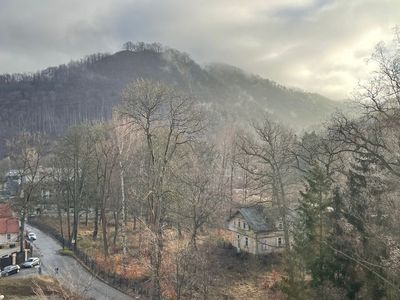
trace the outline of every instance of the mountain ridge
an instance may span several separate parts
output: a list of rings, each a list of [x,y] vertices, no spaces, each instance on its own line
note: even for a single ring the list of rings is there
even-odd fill
[[[19,131],[26,130],[45,132],[51,136],[59,136],[72,125],[88,120],[105,120],[111,117],[112,108],[119,103],[121,92],[128,83],[138,78],[143,78],[165,82],[195,96],[197,100],[208,104],[221,123],[228,117],[237,120],[253,120],[266,113],[270,114],[290,126],[303,128],[318,123],[334,111],[338,103],[318,94],[303,92],[288,88],[275,82],[257,75],[250,74],[236,67],[219,63],[210,64],[202,67],[186,54],[173,49],[165,49],[155,44],[144,44],[138,49],[131,49],[119,51],[113,54],[92,54],[79,61],[74,61],[66,65],[51,67],[32,74],[0,74],[0,141],[4,146],[4,141]]]

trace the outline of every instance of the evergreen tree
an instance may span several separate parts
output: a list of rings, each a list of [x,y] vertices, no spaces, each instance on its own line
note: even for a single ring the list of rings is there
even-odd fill
[[[347,176],[347,190],[345,194],[345,203],[343,206],[343,216],[345,220],[351,227],[351,231],[341,235],[341,239],[349,241],[345,246],[342,246],[343,251],[358,259],[358,260],[368,262],[368,269],[362,268],[359,264],[354,261],[347,261],[346,272],[342,273],[343,283],[347,290],[349,299],[354,299],[358,296],[366,297],[376,299],[391,299],[391,288],[386,285],[377,275],[386,277],[384,269],[375,266],[382,265],[382,260],[388,256],[386,245],[380,241],[379,231],[383,234],[387,231],[390,226],[383,216],[382,207],[382,198],[384,182],[379,177],[379,169],[373,159],[367,155],[356,155]]]
[[[337,249],[333,251],[335,255],[332,260],[330,266],[332,273],[331,280],[335,286],[344,290],[348,299],[356,299],[357,293],[359,292],[361,285],[359,278],[359,268],[357,264],[343,255],[342,253],[350,253],[354,252],[354,242],[355,238],[354,235],[346,231],[345,228],[346,221],[343,215],[343,211],[345,206],[345,200],[343,194],[338,187],[335,187],[333,194],[332,230],[332,233],[328,239],[328,245],[333,249]]]
[[[332,250],[327,243],[332,233],[332,219],[331,221],[333,199],[331,188],[332,182],[320,166],[316,165],[310,169],[305,177],[305,191],[301,193],[301,197],[297,211],[297,219],[294,237],[294,248],[296,253],[304,262],[305,269],[311,273],[311,286],[324,300],[326,298],[322,290],[326,280],[330,280],[333,276],[332,261],[334,254]]]

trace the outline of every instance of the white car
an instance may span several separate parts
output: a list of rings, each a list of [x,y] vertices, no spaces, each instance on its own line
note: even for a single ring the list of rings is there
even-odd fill
[[[39,265],[40,263],[40,259],[37,257],[32,257],[30,258],[21,265],[25,268],[31,268],[35,266],[35,265]]]
[[[36,240],[37,238],[35,233],[31,232],[28,234],[29,241],[30,240]]]

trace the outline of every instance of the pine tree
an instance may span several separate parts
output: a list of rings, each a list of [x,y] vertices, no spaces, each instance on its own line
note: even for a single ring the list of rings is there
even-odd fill
[[[391,291],[377,275],[385,276],[383,269],[374,267],[375,266],[381,265],[381,260],[388,255],[384,245],[379,241],[380,237],[376,233],[383,232],[389,228],[382,216],[381,198],[384,189],[382,188],[383,182],[377,175],[379,172],[376,162],[366,155],[356,155],[347,176],[347,190],[345,194],[345,205],[343,205],[343,216],[346,222],[352,227],[352,231],[346,234],[347,236],[342,235],[342,240],[348,240],[353,241],[342,247],[344,251],[361,260],[369,262],[371,270],[361,268],[359,264],[349,261],[347,263],[346,270],[343,274],[343,283],[346,287],[349,299],[355,299],[362,288],[364,297],[370,297],[374,299],[390,298]]]
[[[361,287],[361,283],[359,279],[359,268],[355,262],[342,255],[339,251],[343,253],[352,253],[354,250],[354,237],[343,228],[346,221],[343,215],[343,211],[345,207],[345,200],[343,194],[337,186],[333,192],[333,203],[332,224],[332,233],[328,239],[327,242],[331,249],[338,249],[333,251],[335,255],[332,257],[331,266],[331,280],[335,286],[344,290],[348,299],[355,299]]]
[[[295,245],[294,248],[296,253],[303,259],[305,268],[311,273],[311,286],[317,290],[321,290],[325,281],[332,278],[332,273],[331,262],[334,254],[330,247],[327,246],[327,241],[332,233],[332,224],[331,220],[333,199],[331,188],[332,184],[330,178],[326,175],[321,167],[315,165],[309,171],[305,178],[305,191],[301,193],[301,197],[297,211],[298,215],[294,238]],[[325,297],[321,292],[320,296]]]

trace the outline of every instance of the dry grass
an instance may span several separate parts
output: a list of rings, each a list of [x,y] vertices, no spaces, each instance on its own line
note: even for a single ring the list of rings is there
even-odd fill
[[[33,277],[20,278],[2,278],[0,281],[0,288],[1,294],[5,295],[5,299],[10,299],[14,300],[21,299],[25,300],[32,299],[38,299],[38,293],[47,298],[52,299],[66,299],[65,296],[69,299],[78,299],[81,298],[73,294],[62,287],[59,282],[52,278],[47,276],[31,276]]]
[[[210,259],[213,269],[209,271],[213,278],[210,294],[210,299],[220,299],[224,295],[228,295],[230,299],[282,299],[282,294],[269,288],[272,274],[280,273],[279,263],[274,258],[265,258],[261,259],[251,256],[239,256],[231,249],[222,247],[227,245],[229,235],[224,229],[205,233],[199,237],[198,244],[199,248],[208,248],[211,255]],[[149,276],[149,259],[148,242],[151,238],[142,232],[142,241],[140,249],[138,248],[139,242],[139,229],[133,229],[133,224],[129,224],[127,228],[128,248],[127,269],[122,269],[122,250],[120,246],[114,248],[110,242],[110,256],[105,257],[102,251],[103,243],[100,230],[97,240],[92,240],[92,234],[93,230],[92,226],[80,226],[78,247],[94,259],[106,271],[118,274],[128,279],[139,280]],[[164,251],[164,264],[161,271],[166,279],[162,281],[163,289],[167,294],[172,295],[173,288],[170,275],[173,270],[173,261],[175,254],[181,246],[188,243],[188,237],[178,238],[175,230],[167,230],[165,234]],[[55,227],[59,228],[57,220],[45,219],[46,223]],[[114,228],[109,226],[109,237],[111,242]],[[116,245],[121,245],[120,238]]]

